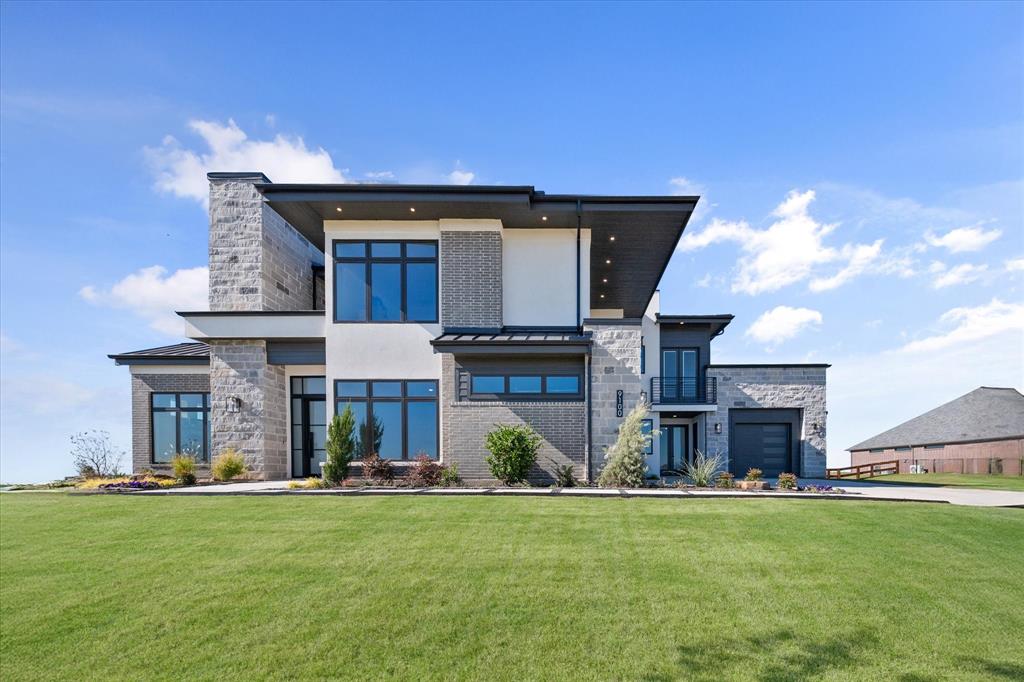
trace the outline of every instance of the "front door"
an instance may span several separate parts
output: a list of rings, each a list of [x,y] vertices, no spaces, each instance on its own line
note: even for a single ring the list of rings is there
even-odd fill
[[[327,405],[325,393],[325,381],[323,377],[292,377],[291,420],[292,477],[320,476],[322,472],[321,464],[326,461]]]
[[[689,430],[687,425],[663,425],[661,430],[662,434],[660,438],[661,448],[661,459],[660,466],[662,475],[674,472],[681,472],[684,466],[690,459],[688,434]]]

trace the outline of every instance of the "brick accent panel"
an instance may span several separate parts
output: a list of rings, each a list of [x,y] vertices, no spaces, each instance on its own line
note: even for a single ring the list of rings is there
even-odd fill
[[[204,393],[210,391],[210,380],[207,374],[131,374],[132,396],[132,473],[140,473],[147,469],[160,472],[169,471],[169,464],[152,463],[152,427],[151,394],[155,392],[191,392]]]
[[[256,175],[248,178],[211,178],[210,183],[210,203],[209,260],[210,276],[209,297],[210,311],[246,310],[309,310],[313,305],[313,279],[311,267],[314,263],[323,265],[323,253],[307,241],[298,231],[264,203],[252,183],[262,180],[262,176]]]
[[[441,231],[440,247],[441,287],[441,320],[444,327],[497,328],[502,327],[502,241],[500,231]]]
[[[717,377],[718,411],[708,415],[707,446],[709,453],[720,453],[729,458],[729,409],[734,408],[796,408],[801,410],[801,477],[824,477],[826,464],[826,369],[822,367],[765,367],[721,368],[709,367],[707,377]],[[721,433],[715,434],[714,423],[721,423]],[[815,423],[819,425],[818,429],[812,428]]]
[[[261,340],[244,340],[240,341],[211,341],[210,346],[210,362],[211,415],[214,456],[230,446],[244,454],[250,478],[271,479],[286,477],[288,468],[287,447],[287,391],[284,366],[268,365],[266,359],[266,342]],[[241,403],[239,412],[228,412],[226,408],[228,397],[240,397]]]
[[[586,325],[585,330],[591,332],[593,341],[591,363],[591,427],[592,431],[591,480],[595,480],[604,463],[605,452],[616,440],[619,426],[625,415],[639,403],[642,386],[640,368],[641,326],[611,323]],[[618,390],[623,390],[623,417],[617,417],[616,400]]]
[[[528,424],[543,438],[536,463],[528,478],[532,483],[547,484],[554,482],[554,465],[573,464],[576,477],[583,478],[585,471],[586,426],[586,408],[583,402],[532,402],[528,403],[456,401],[455,374],[454,362],[450,354],[444,354],[442,361],[441,403],[442,407],[442,462],[447,463],[457,462],[461,476],[465,481],[494,482],[484,458],[488,454],[484,444],[486,435],[497,424]]]

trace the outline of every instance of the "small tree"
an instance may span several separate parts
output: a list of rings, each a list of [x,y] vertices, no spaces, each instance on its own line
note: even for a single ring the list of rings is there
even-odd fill
[[[648,412],[648,405],[642,401],[627,415],[620,426],[616,442],[606,450],[605,459],[606,463],[599,476],[598,483],[600,487],[634,488],[643,486],[647,470],[646,457],[645,452],[652,436],[643,432],[643,422]]]
[[[111,443],[109,433],[105,431],[84,431],[71,436],[71,453],[74,465],[79,475],[83,477],[109,477],[119,475],[121,463],[125,452]]]
[[[485,441],[486,448],[491,453],[485,459],[493,476],[507,485],[524,481],[537,458],[537,450],[542,439],[527,425],[506,425],[498,424],[495,429],[487,434]]]
[[[354,433],[355,429],[355,419],[350,405],[346,405],[341,415],[334,415],[328,429],[328,436],[326,444],[327,457],[323,470],[323,479],[332,485],[338,485],[348,477],[349,465],[353,458],[355,447]]]

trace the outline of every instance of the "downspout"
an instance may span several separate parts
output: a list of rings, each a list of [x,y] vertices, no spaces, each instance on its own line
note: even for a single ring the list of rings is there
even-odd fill
[[[592,391],[591,368],[591,355],[589,351],[585,356],[586,392],[586,427],[585,464],[585,481],[591,482],[592,436]]]
[[[581,267],[580,263],[581,257],[581,200],[577,199],[576,206],[577,227],[576,230],[576,313],[577,329],[580,334],[582,332],[581,303]]]

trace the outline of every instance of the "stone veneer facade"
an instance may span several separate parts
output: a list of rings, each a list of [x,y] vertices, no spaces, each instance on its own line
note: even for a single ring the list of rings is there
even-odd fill
[[[592,353],[590,365],[591,435],[590,480],[595,480],[604,463],[605,452],[616,440],[619,425],[626,414],[639,403],[642,389],[640,362],[642,328],[639,321],[607,320],[588,320],[583,328],[592,334]],[[617,393],[619,389],[623,391],[622,418],[617,413]]]
[[[170,470],[170,463],[154,463],[152,449],[152,414],[151,395],[155,392],[189,392],[204,393],[210,391],[210,382],[209,375],[205,373],[186,373],[178,374],[158,373],[148,374],[139,372],[131,374],[132,396],[132,471],[138,473],[148,469],[161,472]],[[209,467],[200,465],[200,470],[205,470]]]
[[[244,455],[249,477],[268,479],[288,477],[287,427],[287,390],[284,366],[267,364],[266,342],[261,340],[241,340],[237,341],[211,341],[210,346],[210,370],[212,450],[215,456],[226,448],[235,448]],[[227,412],[226,405],[228,396],[240,398],[239,412]]]
[[[500,231],[442,231],[440,242],[441,296],[441,322],[445,328],[473,328],[496,329],[501,327],[503,318],[502,291],[502,239]]]
[[[718,411],[709,415],[706,436],[708,453],[729,453],[729,408],[764,408],[799,409],[801,414],[801,469],[799,476],[814,478],[824,478],[826,465],[826,367],[822,365],[760,366],[729,367],[712,365],[707,368],[707,377],[717,377]],[[721,423],[721,433],[715,433],[714,423]]]
[[[455,363],[451,353],[445,353],[442,358],[441,405],[443,461],[448,464],[457,462],[460,476],[467,482],[494,482],[486,462],[485,436],[498,424],[519,425],[528,423],[542,438],[537,460],[528,480],[537,483],[553,483],[555,466],[571,464],[577,477],[582,477],[585,471],[586,445],[586,402],[507,402],[459,401],[455,381]]]

